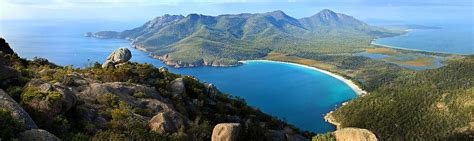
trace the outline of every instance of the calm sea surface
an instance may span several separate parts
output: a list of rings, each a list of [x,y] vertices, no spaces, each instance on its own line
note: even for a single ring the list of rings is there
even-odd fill
[[[195,76],[202,81],[215,84],[220,90],[226,93],[243,98],[251,105],[257,107],[267,113],[280,118],[302,129],[321,133],[335,130],[332,126],[323,120],[323,115],[330,111],[343,102],[356,97],[355,93],[344,83],[328,75],[306,68],[288,64],[269,62],[251,61],[243,65],[236,67],[221,68],[211,67],[204,67],[177,69],[169,68],[175,73]],[[83,37],[84,33],[90,31],[113,30],[123,30],[138,26],[140,23],[93,22],[33,22],[0,22],[0,36],[5,38],[20,56],[30,59],[36,56],[40,56],[60,65],[72,65],[76,67],[83,67],[95,61],[103,62],[109,53],[120,47],[128,47],[132,52],[133,56],[131,61],[151,63],[157,67],[164,66],[160,61],[148,57],[146,53],[130,48],[128,41],[120,40],[105,40]]]
[[[427,51],[434,52],[438,52],[460,54],[474,54],[474,23],[453,23],[451,24],[435,24],[434,26],[440,27],[442,29],[415,29],[405,35],[387,38],[377,39],[373,44],[381,45],[390,47],[408,49]]]

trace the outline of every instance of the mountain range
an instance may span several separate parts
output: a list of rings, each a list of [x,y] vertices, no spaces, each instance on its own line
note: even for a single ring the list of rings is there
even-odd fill
[[[271,52],[275,52],[287,54],[305,52],[331,54],[361,51],[359,49],[368,46],[372,39],[387,36],[394,36],[400,33],[369,25],[351,16],[334,12],[330,10],[326,9],[310,17],[298,19],[292,17],[279,10],[267,13],[247,14],[249,13],[230,15],[209,16],[198,14],[190,14],[186,16],[178,15],[163,15],[147,22],[143,25],[139,27],[121,32],[111,31],[104,31],[86,34],[96,38],[112,38],[127,39],[132,42],[133,47],[149,53],[150,55],[163,61],[165,64],[176,67],[211,66],[231,66],[239,64],[238,61],[242,60],[262,58]]]

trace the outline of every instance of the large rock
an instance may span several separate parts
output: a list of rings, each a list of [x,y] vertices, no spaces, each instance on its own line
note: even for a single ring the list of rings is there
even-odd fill
[[[130,51],[126,48],[120,48],[116,50],[109,55],[106,60],[102,66],[104,68],[111,67],[115,67],[115,66],[128,61],[132,58],[132,55]]]
[[[6,58],[2,57],[0,57],[0,84],[3,85],[7,85],[13,81],[8,79],[12,78],[16,78],[19,74],[15,69],[10,66],[12,66],[11,61]],[[13,50],[10,47],[8,43],[7,44],[3,38],[0,38],[0,54],[14,54]]]
[[[14,69],[10,67],[6,66],[2,64],[0,64],[0,83],[4,83],[8,84],[8,79],[15,78],[18,76],[18,72]],[[0,63],[2,60],[3,59],[0,59]]]
[[[210,84],[205,84],[206,92],[209,97],[209,98],[214,99],[216,98],[219,92],[219,91],[215,86],[215,85],[208,83]]]
[[[23,141],[60,141],[60,139],[54,135],[45,130],[39,129],[31,129],[33,130],[28,130],[20,134],[20,140]]]
[[[30,129],[34,129],[38,128],[34,121],[32,119],[26,111],[14,100],[7,94],[1,89],[0,90],[0,107],[3,108],[7,109],[12,112],[12,115],[13,117],[18,119],[24,121],[25,125],[25,127],[28,131]]]
[[[215,126],[213,130],[211,141],[235,141],[239,138],[238,137],[240,130],[240,123],[220,123]]]
[[[150,120],[148,125],[151,130],[159,133],[170,133],[177,132],[180,128],[185,126],[185,119],[182,115],[177,112],[173,111],[167,111],[159,113]]]
[[[180,95],[184,93],[186,89],[185,90],[185,86],[184,79],[182,78],[176,78],[176,79],[170,82],[170,86],[169,87],[173,95]]]
[[[303,136],[299,134],[286,134],[287,138],[288,141],[309,141],[309,139],[307,139]]]
[[[76,105],[77,98],[76,97],[70,88],[64,86],[59,83],[51,84],[50,83],[35,79],[32,79],[26,86],[26,88],[37,88],[40,92],[44,93],[48,93],[57,92],[61,94],[61,96],[59,100],[53,100],[48,97],[45,98],[41,97],[33,97],[35,98],[28,100],[30,101],[24,101],[26,105],[30,108],[34,110],[45,114],[44,116],[54,116],[66,112]]]
[[[0,38],[0,52],[4,53],[5,54],[14,54],[14,51],[10,48],[9,44],[4,40],[6,39]]]
[[[283,130],[270,130],[266,133],[265,134],[266,139],[272,141],[308,141],[310,140],[306,138],[300,134],[299,134],[292,129],[288,127],[287,127]]]
[[[168,68],[162,66],[162,67],[159,68],[159,72],[164,73],[164,72],[168,72]]]
[[[154,88],[149,87],[137,84],[133,84],[122,82],[111,82],[109,83],[92,83],[80,89],[84,89],[84,90],[80,92],[81,97],[87,98],[91,98],[94,100],[99,96],[100,96],[107,93],[112,94],[116,96],[121,100],[127,103],[128,104],[137,106],[140,105],[137,101],[137,97],[132,96],[137,93],[142,93],[146,95],[146,97],[148,97],[159,100],[163,100],[165,98],[162,98]]]
[[[265,132],[265,136],[267,140],[272,141],[285,141],[286,139],[285,132],[282,130],[269,130],[266,134]]]
[[[377,139],[375,135],[370,131],[366,129],[354,128],[341,128],[343,129],[339,129],[334,132],[333,133],[333,134],[338,141],[377,141]]]

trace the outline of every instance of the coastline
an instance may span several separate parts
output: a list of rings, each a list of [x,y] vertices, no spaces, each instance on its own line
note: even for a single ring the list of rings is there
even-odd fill
[[[412,49],[408,48],[400,47],[395,46],[387,45],[376,43],[376,40],[382,38],[378,38],[376,39],[374,39],[370,42],[370,46],[371,45],[378,47],[391,48],[391,49],[402,50],[415,52],[424,53],[438,54],[447,55],[468,55],[470,54],[454,53],[438,51],[430,51],[426,50]],[[386,38],[390,38],[392,37],[388,37]]]
[[[359,97],[367,94],[367,92],[363,90],[353,82],[352,81],[334,73],[321,69],[314,67],[300,64],[287,62],[280,61],[264,60],[247,60],[243,61],[238,61],[244,64],[251,61],[263,62],[267,62],[280,63],[293,65],[310,69],[316,71],[321,72],[328,75],[341,81],[351,88]],[[324,115],[323,119],[327,122],[335,126],[336,128],[336,130],[341,128],[342,127],[341,123],[337,122],[335,118],[334,118],[332,114],[334,111],[332,110]],[[341,104],[346,106],[347,102],[345,102]]]
[[[247,60],[243,61],[238,61],[244,64],[251,61],[263,62],[267,62],[280,63],[293,65],[297,66],[302,67],[320,72],[321,72],[328,75],[341,81],[351,88],[358,96],[362,96],[366,94],[367,94],[367,92],[363,90],[353,82],[352,81],[334,73],[321,69],[314,67],[300,64],[287,62],[280,61],[264,60]]]

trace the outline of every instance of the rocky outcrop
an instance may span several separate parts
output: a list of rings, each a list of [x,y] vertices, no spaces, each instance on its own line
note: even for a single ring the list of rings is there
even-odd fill
[[[19,74],[15,69],[11,67],[12,65],[9,59],[2,56],[0,58],[0,85],[4,86],[13,83],[10,81],[16,81],[14,80]],[[12,50],[7,42],[2,38],[0,38],[0,54],[14,54],[13,50]],[[12,80],[10,79],[12,78],[14,79]]]
[[[286,140],[286,136],[284,131],[282,130],[269,130],[268,133],[265,134],[266,139],[270,141],[284,141]]]
[[[177,132],[180,128],[184,127],[186,123],[185,124],[186,120],[185,117],[175,111],[167,110],[169,111],[162,112],[158,114],[155,116],[150,120],[148,125],[151,130],[152,131],[160,133],[170,133]]]
[[[71,109],[76,103],[76,97],[69,87],[64,86],[60,83],[50,84],[50,83],[35,79],[33,79],[24,87],[27,89],[38,89],[39,92],[48,94],[47,96],[41,97],[36,96],[31,98],[27,101],[23,101],[28,107],[34,110],[45,114],[45,116],[54,116],[59,114],[64,113]],[[48,95],[52,93],[59,93],[59,99],[55,99]]]
[[[287,127],[283,130],[269,130],[266,134],[265,132],[265,137],[267,140],[276,141],[308,141],[308,139],[303,136],[300,134],[299,134],[292,129]]]
[[[170,133],[177,132],[181,128],[187,126],[188,119],[176,111],[173,106],[169,102],[169,100],[160,96],[158,92],[153,88],[137,84],[131,84],[123,82],[100,83],[95,82],[83,87],[82,90],[79,94],[84,100],[94,102],[98,98],[105,94],[111,94],[116,96],[121,101],[123,101],[132,106],[145,108],[152,109],[151,113],[157,114],[151,118],[149,117],[143,117],[136,115],[135,119],[140,119],[140,122],[147,123],[149,128],[153,131],[159,133]],[[99,121],[103,120],[96,112],[90,111],[87,118],[95,121]],[[91,108],[83,108],[86,109],[93,109]]]
[[[235,141],[239,138],[238,137],[240,130],[240,123],[220,123],[215,126],[212,133],[211,141]]]
[[[164,72],[168,72],[168,68],[162,66],[162,67],[159,68],[159,72],[164,73]]]
[[[126,48],[120,48],[116,50],[109,55],[106,60],[102,65],[103,68],[113,67],[117,67],[116,66],[126,62],[130,60],[132,57],[131,51]]]
[[[38,128],[34,121],[32,119],[26,111],[14,100],[7,94],[1,89],[0,90],[0,107],[3,108],[4,108],[12,112],[12,116],[24,122],[25,123],[25,127],[27,130],[30,129],[34,129]]]
[[[332,133],[338,141],[377,141],[377,139],[375,135],[370,131],[366,129],[354,128],[343,128],[337,130]]]
[[[79,95],[81,95],[81,97],[88,98],[94,100],[98,97],[105,94],[112,94],[116,96],[121,100],[127,103],[127,104],[136,105],[140,105],[140,102],[134,95],[138,93],[141,93],[145,95],[144,97],[151,98],[158,100],[164,100],[158,93],[155,89],[145,86],[137,84],[132,84],[123,82],[119,82],[99,83],[93,82],[86,86],[83,86],[82,90]]]
[[[219,90],[215,87],[216,86],[210,83],[206,84],[205,85],[205,90],[207,91],[205,91],[207,94],[209,98],[214,99],[218,96],[216,95],[219,94]]]
[[[54,135],[45,130],[39,129],[31,129],[33,130],[28,130],[24,132],[20,133],[20,138],[18,138],[22,141],[60,141],[60,139]]]
[[[169,87],[170,90],[172,94],[176,96],[176,95],[180,95],[185,93],[186,88],[185,87],[185,83],[183,78],[176,78],[176,79],[170,82]]]
[[[290,141],[309,141],[309,139],[307,139],[301,135],[299,134],[287,134],[286,137],[287,135],[287,140]]]
[[[4,53],[5,54],[14,54],[14,51],[10,48],[9,44],[4,40],[6,39],[0,38],[0,52]]]
[[[335,119],[332,114],[334,112],[332,111],[331,111],[324,116],[325,121],[337,127],[336,128],[336,129],[340,129],[341,128],[341,124],[335,120]]]
[[[9,80],[7,79],[14,78],[17,76],[18,76],[18,72],[14,69],[10,67],[6,66],[2,64],[0,64],[0,83],[7,83],[3,85],[7,85]],[[2,60],[2,58],[0,58],[0,63]]]

